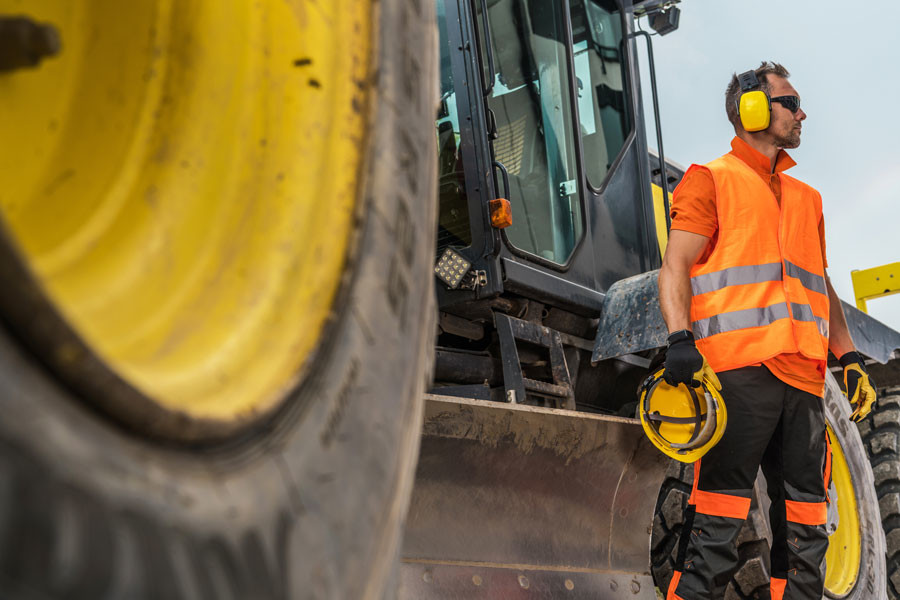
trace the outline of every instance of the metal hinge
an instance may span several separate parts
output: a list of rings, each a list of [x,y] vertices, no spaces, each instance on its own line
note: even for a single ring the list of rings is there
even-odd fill
[[[487,275],[485,270],[470,270],[465,276],[459,285],[460,289],[468,289],[473,290],[479,287],[483,287],[487,285]]]
[[[576,180],[572,179],[567,181],[561,182],[559,185],[559,193],[561,197],[566,197],[575,194],[577,190],[576,185]]]

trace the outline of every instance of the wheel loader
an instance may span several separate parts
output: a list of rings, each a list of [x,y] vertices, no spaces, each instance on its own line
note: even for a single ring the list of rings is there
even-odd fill
[[[684,170],[664,157],[657,113],[655,152],[648,138],[638,55],[653,51],[649,31],[666,35],[678,27],[677,2],[653,0],[135,0],[0,0],[0,281],[0,595],[12,598],[652,598],[667,585],[691,468],[670,462],[647,442],[634,415],[635,392],[667,337],[658,309],[656,273],[665,242],[668,197]],[[900,510],[900,377],[896,371],[900,334],[845,305],[854,339],[883,393],[879,408],[856,431],[834,376],[829,376],[825,400],[836,449],[827,595],[844,598],[899,597],[896,523]],[[761,481],[740,541],[741,563],[729,582],[729,598],[767,597],[767,501]]]

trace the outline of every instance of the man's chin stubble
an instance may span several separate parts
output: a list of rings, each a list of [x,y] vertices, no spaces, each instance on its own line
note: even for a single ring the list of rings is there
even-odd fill
[[[785,149],[793,149],[799,146],[801,141],[799,132],[792,135],[783,137],[776,140],[776,146]]]

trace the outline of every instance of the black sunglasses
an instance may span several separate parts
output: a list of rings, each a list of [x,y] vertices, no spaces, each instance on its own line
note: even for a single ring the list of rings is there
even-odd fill
[[[776,102],[781,104],[781,105],[792,113],[796,113],[800,106],[800,98],[797,96],[780,96],[771,98],[771,102]]]

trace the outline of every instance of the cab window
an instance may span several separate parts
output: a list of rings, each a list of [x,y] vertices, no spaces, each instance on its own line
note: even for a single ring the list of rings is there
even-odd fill
[[[624,146],[624,142],[630,130],[625,81],[624,46],[622,42],[622,18],[613,0],[571,0],[570,8],[573,33],[573,47],[577,100],[586,174],[589,182],[595,188],[601,187],[614,161]]]
[[[488,104],[496,119],[497,136],[493,141],[494,156],[505,168],[509,176],[508,194],[512,209],[512,225],[504,230],[510,243],[517,249],[558,264],[566,263],[583,234],[583,219],[575,149],[575,134],[565,17],[564,3],[541,0],[490,0],[487,17],[490,23],[495,73],[489,75],[494,81]],[[484,31],[484,15],[479,13],[479,30]]]

